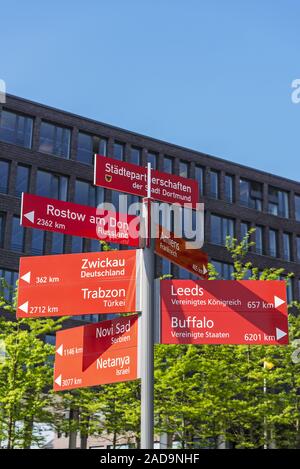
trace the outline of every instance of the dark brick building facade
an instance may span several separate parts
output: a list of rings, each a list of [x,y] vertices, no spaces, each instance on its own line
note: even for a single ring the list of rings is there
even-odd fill
[[[295,276],[289,289],[289,298],[300,299],[300,183],[195,151],[144,136],[13,96],[7,96],[7,103],[3,104],[0,113],[0,275],[5,275],[8,280],[15,280],[20,255],[30,255],[78,252],[98,249],[98,245],[89,240],[73,239],[69,236],[57,236],[47,232],[20,228],[18,224],[20,212],[20,194],[22,190],[64,200],[93,205],[104,199],[109,201],[116,196],[100,188],[93,188],[93,153],[98,152],[109,156],[144,165],[150,160],[157,169],[197,179],[201,186],[201,199],[205,204],[205,250],[224,278],[230,278],[231,260],[223,244],[227,234],[240,238],[251,227],[258,227],[254,237],[257,243],[248,258],[261,269],[267,267],[283,267],[286,272],[293,272]],[[157,258],[156,273],[172,271],[173,275],[187,278],[188,274]]]

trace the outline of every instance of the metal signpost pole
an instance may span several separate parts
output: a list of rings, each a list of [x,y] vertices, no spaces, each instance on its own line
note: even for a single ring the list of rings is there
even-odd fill
[[[152,245],[151,235],[149,223],[150,219],[149,212],[151,208],[151,165],[148,164],[148,181],[147,198],[144,202],[144,210],[146,225],[146,243],[143,252],[142,279],[142,310],[141,333],[141,426],[141,449],[153,449],[154,408],[154,354],[153,350],[154,346],[154,313],[153,302],[154,280],[154,251]]]
[[[267,444],[268,439],[267,422],[266,415],[264,415],[264,442],[263,449],[268,449],[268,442]],[[263,384],[263,389],[264,397],[266,400],[267,388],[267,383],[265,375],[264,377]],[[263,365],[264,370],[267,370],[267,365],[265,359]]]

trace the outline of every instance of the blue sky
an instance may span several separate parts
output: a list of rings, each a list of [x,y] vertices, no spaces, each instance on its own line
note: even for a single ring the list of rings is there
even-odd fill
[[[1,27],[0,32],[0,77],[6,81],[8,92],[111,124],[290,178],[299,180],[300,156],[300,105],[291,102],[291,82],[300,76],[300,4],[299,0],[150,0],[54,0],[42,2],[38,0],[11,0],[0,4]]]

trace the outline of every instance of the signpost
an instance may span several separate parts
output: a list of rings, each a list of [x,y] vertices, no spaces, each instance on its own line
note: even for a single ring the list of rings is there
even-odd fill
[[[149,179],[151,182],[151,191],[149,195],[147,192],[148,169],[144,167],[95,154],[94,175],[94,184],[105,188],[123,192],[143,197],[148,197],[160,201],[170,203],[176,203],[182,205],[191,203],[194,209],[199,201],[198,200],[199,193],[198,184],[196,180],[162,172],[151,169],[151,175]]]
[[[153,170],[150,164],[145,168],[115,159],[95,155],[94,184],[102,187],[143,197],[143,219],[147,230],[144,250],[131,250],[20,258],[17,317],[74,316],[72,315],[143,312],[140,319],[137,314],[57,332],[54,380],[54,390],[59,391],[141,378],[141,449],[153,449],[154,407],[153,347],[155,335],[157,343],[168,344],[249,344],[283,345],[288,343],[288,331],[286,286],[284,281],[247,281],[169,280],[157,281],[154,306],[154,252],[202,278],[207,278],[208,256],[199,249],[193,249],[189,242],[160,226],[155,243],[150,234],[152,200],[198,208],[198,186],[197,181]],[[29,194],[22,194],[21,224],[24,226],[138,247],[137,226],[140,221],[139,217],[108,212],[98,215],[97,209]],[[154,312],[157,320],[154,324]]]
[[[126,316],[107,321],[60,331],[56,335],[56,346],[54,380],[54,390],[58,391],[125,381],[137,379],[140,375],[139,368],[139,315]]]
[[[164,280],[159,283],[160,292],[156,291],[156,297],[160,298],[158,308],[160,325],[157,331],[157,340],[164,344],[237,344],[284,345],[288,343],[288,328],[286,286],[284,281],[225,281],[221,280],[209,281],[174,280]]]
[[[140,296],[139,269],[141,250],[127,250],[125,251],[115,251],[58,255],[29,257],[24,257],[20,259],[17,317],[41,317],[54,316],[135,312],[141,311]]]
[[[182,238],[178,237],[172,232],[159,225],[157,227],[157,236],[155,240],[155,253],[160,256],[165,258],[190,272],[203,278],[207,278],[208,258],[207,254],[199,249],[190,249],[191,244]]]
[[[141,350],[141,449],[149,449],[153,448],[154,434],[154,268],[154,258],[153,241],[150,237],[150,225],[151,201],[150,197],[151,189],[151,183],[148,187],[148,196],[143,202],[143,218],[148,221],[146,226],[147,230],[147,242],[143,252],[141,271],[142,293],[142,310],[141,333],[141,341],[142,345]],[[148,170],[150,174],[150,168],[148,164]]]
[[[22,192],[21,215],[20,222],[23,226],[71,235],[128,245],[134,247],[139,247],[138,227],[140,222],[139,217],[125,214],[106,211],[101,216],[96,208],[34,195]]]

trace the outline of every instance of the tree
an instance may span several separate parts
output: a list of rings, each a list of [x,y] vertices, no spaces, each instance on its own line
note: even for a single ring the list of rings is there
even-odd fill
[[[299,366],[291,361],[292,346],[219,346],[206,345],[198,346],[175,345],[156,346],[155,363],[155,403],[157,432],[168,432],[183,448],[196,446],[217,447],[222,441],[226,441],[232,446],[238,448],[258,448],[263,446],[292,447],[299,447]],[[233,280],[240,280],[246,278],[266,281],[280,278],[284,273],[284,269],[265,269],[262,273],[247,260],[248,250],[254,243],[250,241],[253,229],[240,243],[235,239],[227,238],[227,248],[232,257],[234,266]],[[289,316],[291,340],[299,336],[300,332],[299,305],[295,303],[290,307],[293,312]],[[209,265],[209,280],[217,279],[218,275],[213,265]],[[268,370],[264,365],[266,360],[275,366]],[[293,273],[285,273],[288,282]]]
[[[52,420],[50,408],[52,396],[49,390],[52,385],[53,368],[51,358],[54,352],[54,347],[44,342],[44,336],[58,330],[65,318],[53,319],[15,319],[16,309],[16,291],[12,301],[6,298],[5,292],[9,287],[3,280],[0,295],[0,307],[6,312],[6,316],[0,315],[0,339],[5,348],[5,355],[0,364],[0,403],[1,413],[0,438],[2,442],[8,449],[17,448],[29,448],[33,443],[40,444],[43,440],[34,424],[38,422],[46,423]]]
[[[260,448],[264,446],[282,448],[300,448],[300,365],[292,361],[293,346],[155,345],[155,426],[157,435],[167,433],[183,448],[207,447],[214,448],[225,443],[235,448]],[[15,299],[12,303],[6,300],[2,293],[0,305],[5,308],[8,318],[0,317],[0,338],[5,342],[6,350],[5,360],[0,365],[0,439],[8,448],[27,447],[34,443],[40,444],[41,436],[34,430],[36,422],[50,422],[58,431],[74,435],[79,431],[81,436],[81,447],[85,447],[88,435],[100,435],[108,439],[114,448],[125,438],[130,445],[135,441],[138,447],[140,438],[140,384],[139,380],[52,394],[52,363],[50,359],[55,350],[43,341],[44,335],[59,329],[64,319],[25,319],[14,321]],[[236,239],[227,239],[227,248],[232,257],[234,266],[233,281],[247,278],[266,281],[281,278],[284,274],[288,282],[292,274],[279,269],[266,269],[262,272],[248,260],[248,252],[251,245],[251,231],[240,244]],[[289,308],[290,342],[300,337],[300,304],[294,301]],[[214,266],[209,265],[209,280],[219,278]],[[68,420],[61,417],[71,409],[74,416]],[[109,246],[103,245],[104,250],[109,250]]]

